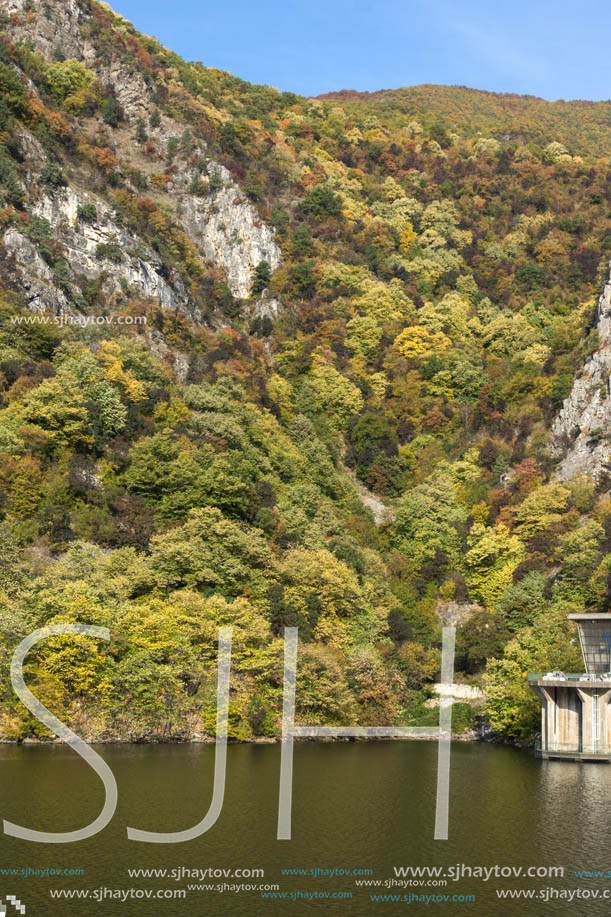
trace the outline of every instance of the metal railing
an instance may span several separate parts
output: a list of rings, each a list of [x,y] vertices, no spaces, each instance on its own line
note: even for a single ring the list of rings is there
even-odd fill
[[[552,677],[552,673],[546,673],[528,672],[528,681],[564,681],[588,683],[604,683],[611,684],[611,674],[585,673],[561,673],[556,677]]]

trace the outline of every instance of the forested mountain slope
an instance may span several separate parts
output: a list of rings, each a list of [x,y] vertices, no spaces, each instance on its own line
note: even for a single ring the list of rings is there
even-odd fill
[[[583,100],[550,102],[537,97],[470,89],[463,86],[422,85],[398,89],[363,93],[346,90],[322,95],[321,99],[337,101],[357,109],[363,102],[379,116],[392,118],[395,111],[418,118],[430,128],[437,123],[450,124],[465,136],[475,139],[483,135],[507,142],[516,141],[522,144],[532,143],[544,147],[550,142],[550,138],[574,149],[596,156],[607,156],[611,140],[611,101],[594,102]]]
[[[78,621],[110,626],[111,645],[59,638],[31,656],[30,681],[47,704],[88,738],[190,738],[214,733],[216,628],[234,624],[231,736],[244,739],[279,735],[284,626],[300,626],[298,714],[307,723],[423,723],[436,715],[423,704],[439,667],[440,613],[459,610],[458,667],[465,677],[485,679],[491,723],[508,736],[528,736],[536,727],[537,702],[525,685],[526,670],[576,666],[577,650],[565,619],[567,611],[609,608],[611,518],[607,430],[576,425],[550,434],[587,361],[609,343],[598,303],[611,253],[607,103],[553,103],[438,86],[316,100],[259,86],[181,59],[101,4],[84,0],[2,0],[0,56],[0,443],[3,737],[24,738],[40,730],[9,692],[6,666],[17,640],[45,622]],[[604,368],[579,396],[607,411],[608,383]],[[555,474],[577,439],[584,459]],[[470,711],[458,708],[457,725],[469,723]]]

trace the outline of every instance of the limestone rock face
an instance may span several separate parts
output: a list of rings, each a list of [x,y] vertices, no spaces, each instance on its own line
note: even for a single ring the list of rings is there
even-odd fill
[[[33,208],[36,214],[49,220],[56,233],[59,228],[69,266],[74,273],[81,273],[90,278],[96,277],[104,270],[108,278],[108,286],[114,291],[121,290],[121,280],[137,290],[143,298],[157,298],[162,307],[187,310],[189,300],[179,277],[172,277],[171,287],[161,275],[161,261],[158,255],[122,227],[116,224],[103,201],[68,188],[65,192],[45,197]],[[78,206],[87,203],[94,203],[101,217],[93,224],[78,220]],[[99,245],[116,243],[122,251],[122,259],[119,263],[97,255]]]
[[[270,296],[265,291],[256,301],[252,310],[252,318],[262,320],[266,319],[272,322],[277,319],[282,305],[278,299]]]
[[[85,45],[80,30],[84,15],[76,0],[62,0],[61,3],[53,4],[48,15],[42,7],[36,6],[35,11],[37,15],[34,26],[30,20],[13,25],[11,30],[14,37],[23,39],[34,38],[36,45],[49,59],[53,58],[54,51],[59,48],[67,58],[84,59]],[[2,7],[8,14],[23,13],[28,0],[2,0]],[[31,35],[34,27],[35,34]]]
[[[19,140],[28,170],[28,210],[48,219],[64,246],[65,258],[72,273],[95,279],[103,269],[107,277],[105,287],[111,293],[125,287],[135,288],[143,298],[157,298],[162,307],[182,310],[199,320],[190,307],[184,285],[176,272],[163,273],[160,258],[139,240],[113,221],[110,204],[91,195],[81,176],[70,176],[70,187],[40,201],[37,179],[47,157],[36,137],[24,130]],[[255,267],[266,260],[273,271],[282,263],[273,228],[265,223],[229,171],[206,155],[209,186],[203,194],[192,194],[191,185],[197,175],[192,167],[176,162],[165,205],[201,253],[202,260],[223,268],[231,294],[240,299],[249,298]],[[155,106],[152,91],[141,74],[129,61],[113,53],[102,58],[89,36],[92,18],[76,0],[49,0],[28,5],[25,0],[0,0],[0,8],[11,16],[7,28],[12,40],[30,40],[51,61],[60,51],[64,57],[81,60],[116,97],[125,117],[117,131],[101,124],[100,143],[108,144],[125,167],[134,146],[133,127],[140,118],[146,123]],[[70,307],[62,290],[53,288],[53,274],[23,234],[8,233],[3,240],[25,278],[26,266],[33,269],[32,285],[38,307],[59,311]],[[186,126],[163,113],[160,125],[149,133],[162,154],[171,139],[181,137]],[[125,254],[121,262],[112,263],[96,258],[97,246],[114,240]],[[93,224],[84,224],[77,219],[78,205],[89,202],[95,203],[101,218]],[[141,168],[154,173],[159,167],[153,160]],[[29,266],[26,247],[31,248]],[[204,142],[199,151],[206,153]]]
[[[610,385],[611,365],[611,277],[599,300],[597,310],[597,324],[600,340],[600,346],[584,366],[581,376],[575,380],[571,393],[564,402],[561,410],[552,427],[551,453],[562,459],[555,474],[559,480],[566,480],[577,474],[586,473],[598,480],[604,475],[611,473],[611,389]]]
[[[54,314],[69,311],[69,303],[64,293],[54,284],[52,271],[27,237],[14,228],[10,228],[5,232],[2,240],[8,254],[12,257],[17,277],[25,294],[28,307],[32,312],[39,313],[49,312]]]
[[[130,121],[135,121],[141,117],[146,119],[154,107],[150,100],[150,91],[141,75],[135,71],[130,71],[125,63],[114,57],[107,66],[99,65],[95,49],[88,44],[84,51],[84,62],[90,69],[95,71],[101,82],[112,90],[123,111],[125,117]]]
[[[86,17],[75,0],[64,0],[49,6],[49,14],[45,13],[44,7],[36,7],[37,16],[34,25],[36,46],[51,60],[57,50],[61,51],[65,57],[82,61],[88,68],[94,72],[101,83],[112,89],[126,116],[133,119],[148,114],[150,91],[139,72],[114,55],[108,62],[101,60],[94,46],[82,33],[81,27]],[[12,32],[15,38],[31,38],[32,22],[12,25]],[[7,7],[8,14],[22,12],[27,0],[2,0],[2,5]]]
[[[220,264],[225,268],[229,287],[234,296],[245,299],[249,295],[254,270],[260,261],[267,261],[273,271],[281,264],[281,256],[279,248],[275,241],[272,229],[263,222],[227,169],[211,162],[208,167],[209,176],[215,172],[222,186],[203,197],[192,195],[185,195],[181,202],[181,221],[187,233],[198,246],[208,260]]]
[[[163,308],[178,310],[192,315],[188,295],[180,278],[175,275],[166,280],[162,275],[162,265],[159,256],[129,232],[115,222],[107,204],[100,198],[69,187],[50,196],[43,196],[32,208],[33,213],[47,220],[53,228],[54,237],[62,243],[64,257],[74,281],[79,273],[89,279],[97,279],[102,275],[106,294],[121,293],[126,284],[144,299],[155,298]],[[63,291],[54,284],[53,273],[31,242],[24,235],[10,227],[4,234],[2,240],[7,251],[12,257],[23,287],[27,290],[29,305],[32,311],[73,312]],[[79,205],[94,204],[99,215],[93,223],[78,219]],[[120,261],[105,257],[99,247],[114,243],[121,251]]]

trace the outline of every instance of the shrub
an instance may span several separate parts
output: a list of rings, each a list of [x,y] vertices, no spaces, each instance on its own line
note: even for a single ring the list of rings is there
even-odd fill
[[[100,108],[104,120],[110,127],[117,127],[122,117],[122,112],[120,107],[114,96],[110,95],[103,99]]]
[[[64,259],[60,259],[55,265],[53,269],[53,277],[55,284],[61,288],[65,292],[70,292],[73,280],[68,264]]]
[[[47,162],[41,171],[39,178],[39,182],[47,187],[51,191],[66,187],[68,183],[61,167],[58,163],[52,162]]]
[[[26,236],[36,245],[42,245],[48,243],[52,237],[52,232],[51,225],[47,219],[31,214],[25,227],[24,231]]]
[[[106,243],[99,243],[96,248],[96,258],[103,261],[103,259],[119,263],[123,260],[123,253],[121,248],[116,241],[110,241]]]
[[[78,206],[77,213],[77,218],[82,222],[91,223],[95,223],[97,219],[97,207],[92,203],[87,203]]]
[[[136,131],[136,135],[139,142],[142,143],[146,142],[148,139],[148,135],[146,131],[145,123],[143,118],[139,117],[137,120]]]

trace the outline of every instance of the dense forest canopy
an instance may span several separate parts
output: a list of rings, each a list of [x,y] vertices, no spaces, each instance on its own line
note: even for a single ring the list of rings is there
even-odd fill
[[[426,724],[438,715],[424,704],[439,673],[441,618],[458,609],[458,677],[485,685],[490,723],[508,738],[528,737],[536,730],[538,702],[525,683],[526,671],[579,666],[567,612],[609,609],[611,518],[608,477],[556,479],[548,431],[585,360],[600,344],[594,313],[611,254],[611,103],[558,102],[432,85],[372,94],[337,93],[323,99],[303,99],[183,60],[99,3],[25,2],[3,18],[0,46],[0,444],[1,734],[9,739],[41,734],[40,727],[11,694],[5,672],[17,641],[41,624],[75,621],[111,627],[109,647],[84,638],[55,638],[30,656],[30,682],[44,702],[84,735],[95,738],[189,738],[214,734],[217,629],[235,626],[230,735],[240,739],[278,736],[281,712],[283,628],[300,626],[298,714],[308,724]],[[237,295],[224,266],[206,255],[188,214],[201,205],[214,214],[239,185],[254,214],[252,231],[269,224],[281,257],[256,263],[245,295]],[[34,306],[19,250],[71,316],[121,315],[123,323],[31,323]],[[75,268],[60,211],[73,193],[79,201],[68,232],[97,239],[90,269]],[[170,307],[128,280],[127,268],[137,262],[148,277],[151,267],[188,305]],[[454,728],[469,727],[475,711],[459,705]]]
[[[517,141],[521,144],[533,143],[546,147],[551,138],[576,151],[602,157],[608,154],[611,129],[611,101],[561,100],[552,103],[537,97],[470,89],[463,86],[441,86],[429,84],[399,89],[365,93],[347,90],[325,94],[319,98],[345,104],[351,109],[361,107],[363,103],[375,110],[377,116],[392,119],[395,111],[415,117],[430,127],[437,122],[451,126],[464,136],[476,139],[484,134],[505,142]]]

